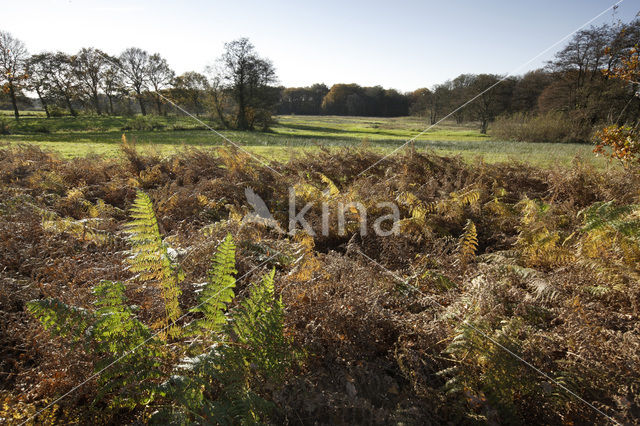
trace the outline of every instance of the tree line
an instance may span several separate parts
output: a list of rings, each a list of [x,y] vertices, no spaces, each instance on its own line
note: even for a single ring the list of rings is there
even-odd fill
[[[578,122],[586,129],[603,122],[636,122],[640,116],[640,100],[638,96],[638,82],[631,83],[610,77],[611,73],[640,41],[640,20],[635,20],[630,23],[606,24],[577,32],[568,43],[544,68],[529,72],[521,76],[504,77],[493,74],[464,74],[431,88],[418,89],[410,94],[410,113],[429,117],[432,124],[453,111],[452,117],[459,123],[472,120],[480,122],[481,130],[485,133],[490,122],[500,115],[563,113],[569,121]],[[456,108],[479,94],[482,94],[466,107],[456,110]]]
[[[410,97],[393,89],[385,89],[381,86],[365,87],[353,84],[335,84],[330,89],[324,84],[315,84],[309,87],[289,88],[281,88],[280,99],[276,110],[280,114],[321,115],[319,114],[337,115],[390,117],[399,116],[405,116],[409,114]]]
[[[171,111],[177,111],[173,104],[178,105],[194,114],[213,113],[225,126],[252,130],[256,125],[268,126],[274,106],[278,100],[278,89],[272,85],[276,82],[275,68],[269,60],[260,57],[251,43],[245,38],[226,43],[224,52],[213,67],[208,67],[205,74],[192,71],[177,75],[159,53],[151,53],[132,46],[115,57],[95,48],[83,48],[73,56],[63,52],[46,52],[29,55],[24,43],[5,32],[0,32],[0,74],[4,97],[13,110],[16,120],[20,117],[19,107],[30,103],[27,93],[34,94],[47,117],[65,114],[77,116],[80,111],[97,114],[128,115],[137,113],[165,115]]]
[[[495,74],[464,74],[440,84],[406,93],[378,86],[364,87],[354,84],[336,84],[329,88],[321,83],[306,87],[289,88],[278,86],[275,68],[269,59],[260,57],[249,40],[245,38],[226,43],[223,55],[202,73],[193,71],[177,76],[162,55],[133,47],[114,57],[96,48],[84,48],[72,55],[61,52],[48,52],[29,55],[23,43],[4,32],[0,32],[0,68],[4,95],[19,118],[19,104],[29,102],[24,93],[34,93],[47,116],[68,113],[75,116],[81,110],[98,114],[165,114],[176,111],[169,100],[196,115],[207,114],[214,116],[224,126],[242,129],[267,128],[272,121],[272,114],[380,116],[385,117],[413,115],[426,117],[432,124],[450,115],[458,123],[479,122],[481,132],[486,133],[490,123],[500,116],[530,116],[558,112],[567,120],[588,128],[603,122],[636,122],[640,114],[638,83],[608,77],[628,52],[640,43],[640,19],[627,23],[606,24],[579,31],[546,67],[518,76],[505,77]]]
[[[575,123],[575,128],[587,131],[602,122],[625,123],[636,123],[640,115],[639,81],[632,82],[611,78],[611,74],[640,42],[640,19],[627,23],[605,24],[577,32],[562,50],[544,67],[519,76],[504,76],[496,74],[462,74],[455,78],[429,88],[422,88],[403,94],[378,87],[361,87],[355,84],[336,84],[330,89],[319,83],[310,87],[283,89],[277,112],[285,114],[319,114],[385,116],[415,115],[426,117],[432,125],[447,116],[459,123],[478,122],[482,133],[486,133],[489,125],[498,117],[517,117],[521,120],[539,115],[559,113],[566,122]]]

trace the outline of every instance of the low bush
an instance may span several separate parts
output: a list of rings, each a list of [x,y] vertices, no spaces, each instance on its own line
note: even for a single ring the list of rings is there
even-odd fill
[[[63,117],[69,114],[68,110],[59,106],[55,105],[51,106],[49,106],[49,113],[51,117]]]
[[[36,126],[33,128],[33,132],[38,133],[47,134],[51,133],[51,128],[45,124],[41,124],[41,125]]]
[[[11,124],[9,120],[5,118],[0,117],[0,135],[7,135],[11,134]]]
[[[508,116],[503,116],[496,119],[490,126],[490,135],[496,138],[504,140],[527,142],[589,142],[591,139],[591,132],[589,126],[585,126],[575,114],[570,114],[562,112],[546,112],[548,113],[535,115],[535,114],[518,113]]]
[[[164,129],[165,125],[161,123],[157,117],[151,116],[146,116],[138,115],[129,120],[126,126],[123,127],[122,130],[131,130],[148,131],[159,130]]]

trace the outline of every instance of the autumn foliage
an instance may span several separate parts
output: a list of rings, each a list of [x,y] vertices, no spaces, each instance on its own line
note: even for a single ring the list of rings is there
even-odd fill
[[[634,127],[611,125],[600,130],[596,135],[598,141],[594,149],[594,153],[607,156],[612,159],[620,160],[626,166],[636,166],[640,164],[640,142],[638,132]]]
[[[214,151],[187,150],[170,157],[139,154],[131,145],[118,160],[95,157],[65,160],[32,147],[0,149],[0,415],[3,423],[63,424],[224,423],[321,424],[472,424],[565,424],[606,423],[606,419],[557,385],[562,384],[617,421],[632,424],[640,421],[640,330],[639,176],[617,169],[597,171],[579,162],[568,168],[541,169],[524,164],[489,164],[414,152],[380,161],[380,155],[367,150],[322,151],[269,168],[240,152],[225,148]],[[371,231],[362,236],[357,213],[349,214],[342,228],[330,219],[327,235],[287,234],[289,187],[295,188],[299,211],[306,202],[315,202],[305,216],[314,229],[322,229],[322,200],[331,206],[359,202],[367,208],[369,228],[383,211],[375,208],[380,201],[397,202],[401,215],[398,234],[382,237]],[[281,229],[248,219],[247,187],[264,200]],[[503,347],[550,375],[545,378],[505,351]],[[168,324],[179,332],[149,336]],[[113,369],[99,370],[121,356]],[[131,268],[136,261],[147,264],[148,268]]]
[[[625,125],[614,125],[616,124],[605,127],[596,133],[596,146],[594,149],[594,153],[607,156],[612,159],[618,160],[626,166],[637,167],[640,163],[640,136],[638,132],[637,125],[633,127]],[[621,60],[621,65],[605,73],[608,77],[620,79],[634,86],[637,93],[640,77],[639,61],[640,59],[638,48],[634,46]]]

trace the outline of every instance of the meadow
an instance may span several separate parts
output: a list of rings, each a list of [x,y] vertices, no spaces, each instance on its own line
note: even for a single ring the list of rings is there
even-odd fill
[[[0,135],[0,141],[12,144],[33,144],[59,153],[66,158],[97,154],[109,156],[118,155],[123,133],[130,141],[135,141],[139,148],[152,150],[166,155],[179,152],[182,147],[212,147],[224,145],[223,139],[205,127],[209,126],[216,128],[217,124],[205,117],[199,118],[205,125],[187,116],[151,117],[124,117],[92,116],[45,118],[41,112],[27,113],[18,123],[14,123],[7,112],[3,112],[11,134]],[[429,127],[428,121],[417,117],[384,118],[324,116],[276,116],[276,122],[268,132],[246,132],[216,129],[226,137],[251,152],[271,160],[285,161],[305,152],[314,152],[320,148],[367,147],[380,154],[387,154]],[[420,151],[428,150],[439,155],[459,155],[468,160],[480,158],[487,162],[520,161],[543,166],[558,164],[567,165],[576,157],[600,167],[607,167],[607,162],[593,157],[590,144],[506,142],[481,134],[476,123],[457,124],[453,122],[445,122],[427,131],[416,139],[415,148]]]

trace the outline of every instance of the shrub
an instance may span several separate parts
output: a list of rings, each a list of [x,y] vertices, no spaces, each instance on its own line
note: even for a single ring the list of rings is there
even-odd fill
[[[11,132],[11,126],[10,121],[4,118],[0,118],[0,134],[3,135],[9,135]]]
[[[626,167],[632,166],[636,169],[640,164],[640,136],[637,129],[627,126],[622,126],[612,125],[599,130],[596,134],[596,145],[594,153],[618,160]]]
[[[57,106],[54,105],[49,107],[49,112],[51,117],[62,117],[66,115],[68,115],[68,111],[64,108]]]
[[[50,127],[44,124],[42,124],[35,127],[34,127],[33,131],[36,133],[48,134],[52,132],[51,131]]]
[[[588,142],[590,139],[591,131],[589,127],[585,126],[573,117],[566,113],[553,111],[544,114],[536,115],[521,113],[500,117],[491,125],[490,134],[495,137],[505,140],[527,142]]]
[[[137,115],[133,119],[129,120],[127,125],[122,128],[122,130],[132,130],[147,131],[160,130],[166,126],[158,121],[157,117]]]

